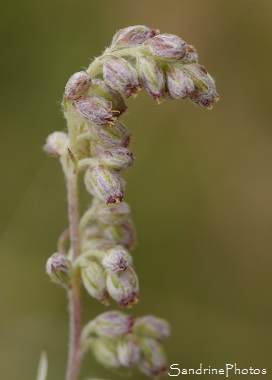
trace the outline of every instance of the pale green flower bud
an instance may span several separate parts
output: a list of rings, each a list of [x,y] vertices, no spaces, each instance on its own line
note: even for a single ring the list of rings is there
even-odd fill
[[[75,73],[71,76],[66,85],[65,90],[64,97],[69,100],[75,100],[82,96],[88,90],[91,85],[92,81],[90,76],[84,71],[83,71]]]
[[[185,51],[185,55],[182,59],[182,63],[197,63],[198,61],[198,54],[194,46],[186,44]]]
[[[55,253],[47,260],[46,267],[46,271],[52,281],[59,285],[66,287],[69,283],[71,279],[72,271],[71,263],[66,257],[66,256],[60,253]]]
[[[164,33],[166,34],[159,34],[146,42],[145,43],[151,53],[152,54],[157,57],[167,61],[174,61],[179,60],[185,56],[186,48],[185,49],[186,43],[182,39],[175,35]]]
[[[139,318],[136,319],[133,329],[133,331],[135,334],[153,338],[160,340],[164,339],[170,335],[170,327],[167,321],[163,319],[150,315],[149,315]]]
[[[97,299],[104,304],[108,304],[108,294],[106,284],[106,273],[102,266],[96,262],[92,261],[86,261],[81,264],[81,271],[82,281],[84,286],[86,290],[93,298]]]
[[[141,56],[138,61],[138,72],[141,85],[154,99],[159,99],[163,97],[165,90],[165,77],[162,69],[160,65],[156,63],[154,59],[148,56]]]
[[[123,58],[112,56],[106,56],[103,67],[103,75],[104,79],[108,85],[114,89],[119,92],[127,98],[137,91],[139,88],[138,76],[137,72],[131,65],[128,61]]]
[[[105,268],[107,272],[112,273],[117,273],[125,271],[128,267],[128,266],[132,265],[132,258],[128,251],[122,246],[118,245],[108,251],[102,262],[103,267]]]
[[[110,339],[102,338],[93,338],[91,342],[91,346],[90,347],[97,361],[104,366],[108,368],[117,368],[121,366],[117,353],[117,344],[114,340]]]
[[[188,97],[189,94],[194,91],[195,88],[194,83],[190,76],[186,74],[182,68],[178,67],[171,67],[167,72],[167,83],[169,91],[171,95],[174,99],[184,98]]]
[[[150,38],[154,37],[157,33],[157,31],[148,27],[141,25],[135,25],[137,26],[132,26],[119,30],[114,36],[112,42],[111,47],[115,47],[119,48],[136,46],[141,44],[143,43]]]
[[[75,111],[89,123],[93,123],[101,126],[103,125],[107,125],[114,122],[116,118],[113,114],[112,107],[111,103],[102,97],[94,96],[90,97],[80,98],[75,101],[74,105]]]
[[[56,131],[49,135],[46,140],[46,143],[43,148],[47,153],[55,155],[60,156],[65,153],[67,153],[67,147],[69,140],[67,133],[59,131]]]
[[[134,248],[136,244],[137,241],[136,236],[136,232],[133,223],[130,219],[129,219],[124,222],[124,223],[117,225],[111,225],[105,226],[104,231],[104,236],[107,238],[116,242],[116,244],[119,244],[130,250]]]
[[[83,334],[86,336],[91,334],[95,334],[101,338],[112,338],[119,337],[126,334],[130,333],[134,322],[134,317],[131,316],[118,311],[109,311],[101,314],[89,323],[84,327]]]
[[[130,206],[125,202],[121,202],[123,203],[116,204],[112,204],[108,205],[102,204],[98,209],[96,215],[97,221],[103,224],[114,225],[118,225],[123,223],[129,218],[130,214]]]
[[[90,240],[92,240],[102,238],[102,233],[103,235],[101,228],[98,226],[93,224],[85,228],[83,235],[83,239]]]
[[[165,352],[163,347],[161,343],[154,339],[146,337],[147,338],[140,338],[140,345],[143,357],[142,358],[139,365],[139,370],[143,373],[149,376],[153,377],[162,375],[165,373],[167,366],[167,361]]]
[[[107,288],[110,295],[118,304],[120,306],[125,306],[129,307],[138,302],[138,297],[139,287],[137,275],[132,267],[128,267],[126,271],[116,274],[111,273],[107,275]]]
[[[100,165],[105,166],[108,168],[113,169],[117,171],[120,171],[126,169],[130,167],[134,161],[134,158],[132,153],[129,149],[122,147],[116,147],[114,148],[110,148],[101,153],[97,158]]]
[[[91,250],[104,251],[104,252],[116,246],[116,244],[115,242],[108,239],[98,238],[92,238],[94,239],[86,240],[84,239],[82,243],[82,250],[84,251]]]
[[[125,183],[123,179],[118,175],[116,171],[107,168],[102,166],[96,166],[98,167],[91,168],[86,171],[85,178],[85,184],[88,191],[93,195],[97,197],[103,201],[107,203],[115,203],[122,202],[124,192],[125,188]]]
[[[126,367],[130,368],[134,366],[139,363],[140,357],[140,348],[139,341],[138,337],[132,334],[127,334],[119,340],[117,347],[118,357],[121,364]]]
[[[94,136],[95,139],[102,144],[108,147],[117,147],[121,146],[126,147],[129,145],[131,135],[130,133],[123,123],[117,121],[114,125],[110,125],[104,126],[103,127],[94,125],[92,129]]]
[[[105,81],[101,79],[92,79],[92,85],[88,91],[88,96],[93,96],[93,95],[102,97],[111,102],[112,104],[112,109],[119,112],[115,116],[120,116],[127,108],[123,98],[120,93],[114,90],[114,89],[107,85]]]

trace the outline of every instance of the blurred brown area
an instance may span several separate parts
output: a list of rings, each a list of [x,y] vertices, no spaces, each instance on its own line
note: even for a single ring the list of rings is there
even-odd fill
[[[59,104],[66,81],[70,75],[84,67],[107,46],[116,30],[129,25],[144,24],[177,35],[197,47],[201,62],[216,79],[221,101],[210,111],[198,108],[188,101],[166,102],[159,106],[142,92],[136,100],[129,100],[130,113],[125,120],[135,136],[132,147],[138,160],[126,176],[127,184],[126,200],[131,204],[139,242],[133,256],[141,287],[140,303],[130,311],[136,315],[154,314],[168,319],[172,327],[172,337],[167,341],[168,363],[179,363],[181,367],[197,366],[201,363],[219,367],[235,362],[241,367],[267,368],[271,372],[272,310],[271,250],[272,246],[272,143],[271,115],[272,2],[264,0],[194,1],[177,0],[97,2],[93,1],[50,0],[39,2],[14,0],[2,6],[1,37],[1,125],[0,151],[1,179],[0,246],[1,254],[0,277],[0,378],[7,380],[26,380],[35,379],[40,352],[45,348],[49,358],[49,380],[64,379],[66,360],[68,320],[65,293],[49,282],[44,269],[47,257],[55,251],[57,238],[67,223],[64,180],[57,160],[47,157],[42,149],[46,136],[53,131],[66,129]],[[83,375],[116,379],[120,377],[102,369],[89,354],[84,362]],[[105,309],[83,293],[83,321],[87,321]],[[89,196],[82,187],[82,209],[88,204]],[[145,378],[135,371],[131,379]]]

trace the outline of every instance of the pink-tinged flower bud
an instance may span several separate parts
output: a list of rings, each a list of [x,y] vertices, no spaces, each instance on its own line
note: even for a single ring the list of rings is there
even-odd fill
[[[65,90],[64,97],[69,100],[75,100],[82,96],[88,90],[92,83],[91,78],[85,71],[81,71],[76,73],[71,76],[66,85]]]
[[[125,202],[121,202],[123,203],[107,205],[103,204],[98,208],[96,215],[98,222],[103,224],[110,225],[119,225],[123,223],[129,218],[130,214],[130,206]]]
[[[115,340],[103,338],[92,338],[90,347],[96,359],[99,363],[107,368],[117,368],[121,366],[121,365],[118,358],[117,351],[117,344]]]
[[[60,253],[55,253],[47,260],[46,267],[46,271],[52,281],[59,285],[66,287],[69,284],[71,277],[72,270],[71,263],[66,257],[66,256]]]
[[[165,352],[163,347],[161,343],[154,339],[146,337],[147,338],[140,338],[140,346],[142,353],[142,358],[140,362],[139,367],[140,371],[145,374],[152,377],[163,375],[165,373],[167,366],[167,361]]]
[[[167,83],[169,91],[171,95],[174,99],[184,98],[188,97],[189,94],[193,92],[194,88],[195,88],[194,83],[190,76],[185,73],[184,70],[179,67],[173,67],[167,71]]]
[[[108,86],[104,80],[100,79],[93,79],[92,81],[92,85],[88,91],[88,96],[93,96],[93,95],[102,97],[111,102],[112,104],[112,109],[119,112],[115,114],[117,117],[121,115],[127,108],[123,98],[120,93],[116,91],[109,86]]]
[[[108,204],[109,203],[115,203],[122,202],[124,192],[125,188],[125,183],[123,179],[118,175],[116,171],[107,168],[102,166],[96,166],[98,167],[91,168],[86,171],[85,178],[85,184],[88,191],[93,195],[97,197]]]
[[[150,315],[148,315],[143,317],[139,318],[136,319],[133,329],[133,332],[138,335],[154,338],[160,340],[164,339],[170,335],[170,327],[168,323],[168,322],[163,319]]]
[[[116,274],[111,273],[107,275],[107,288],[110,295],[118,304],[120,306],[125,306],[130,307],[138,302],[138,297],[139,287],[137,275],[132,267],[128,267],[126,271]]]
[[[82,263],[81,267],[81,271],[82,281],[84,286],[86,290],[93,298],[97,299],[104,304],[108,304],[108,294],[106,284],[106,273],[102,266],[96,262],[92,261],[85,262],[87,263]]]
[[[104,79],[108,85],[114,89],[119,92],[127,98],[137,91],[139,87],[138,76],[137,72],[131,65],[128,61],[123,58],[112,56],[107,56],[104,63],[103,68],[103,75]]]
[[[131,135],[130,133],[123,123],[117,122],[113,125],[109,125],[101,127],[102,126],[93,125],[93,129],[92,129],[94,136],[95,139],[102,144],[108,147],[117,147],[121,146],[126,147],[129,145]]]
[[[124,222],[124,223],[117,225],[111,225],[105,226],[104,231],[104,236],[110,240],[117,242],[115,243],[121,245],[130,250],[131,250],[135,247],[137,240],[136,236],[136,232],[132,221],[129,219]]]
[[[92,329],[94,333],[98,336],[102,338],[112,338],[119,337],[126,334],[130,334],[134,321],[134,317],[130,316],[118,311],[109,311],[99,315],[92,321],[93,325]]]
[[[138,72],[141,85],[154,99],[159,99],[163,97],[165,90],[165,77],[162,69],[160,65],[156,63],[154,59],[148,56],[141,56],[138,61]]]
[[[157,31],[148,27],[141,25],[137,25],[135,26],[131,26],[120,30],[114,35],[111,46],[114,47],[120,48],[127,47],[131,47],[139,45],[143,43],[150,38],[154,37],[157,33]]]
[[[63,153],[67,153],[67,146],[69,139],[67,133],[59,131],[56,131],[49,135],[46,140],[46,143],[43,148],[47,153],[59,156],[63,154]]]
[[[194,46],[186,44],[185,51],[185,55],[182,59],[182,63],[197,63],[198,61],[198,54]]]
[[[106,125],[114,122],[116,118],[113,114],[112,107],[111,103],[105,99],[101,97],[95,96],[87,97],[76,100],[74,106],[77,113],[82,117],[89,123],[93,123],[101,126]]]
[[[107,272],[112,273],[119,273],[125,271],[128,267],[128,266],[132,265],[132,258],[128,251],[122,246],[118,245],[108,251],[102,262],[103,267],[105,268]]]
[[[127,334],[119,340],[117,347],[117,351],[119,360],[122,365],[126,367],[130,368],[134,366],[139,363],[140,357],[140,350],[139,341],[138,337],[132,334]]]
[[[126,169],[130,167],[134,161],[134,158],[132,153],[129,149],[122,147],[114,147],[116,148],[111,148],[106,150],[97,157],[98,161],[99,164],[108,168],[113,169],[117,171],[120,171]]]
[[[153,55],[167,61],[174,61],[182,59],[185,55],[186,51],[186,43],[182,39],[175,35],[169,34],[159,34],[151,39],[148,40],[145,44]]]

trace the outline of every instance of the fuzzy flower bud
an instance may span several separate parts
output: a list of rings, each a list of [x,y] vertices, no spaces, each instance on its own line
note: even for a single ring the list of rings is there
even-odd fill
[[[117,171],[120,171],[126,169],[130,167],[134,161],[134,158],[132,153],[129,149],[122,147],[118,147],[114,148],[108,149],[102,153],[97,157],[98,161],[99,164],[108,168],[113,169]]]
[[[185,73],[180,67],[173,67],[167,71],[167,81],[168,89],[171,95],[174,99],[185,98],[194,90],[194,83],[190,76]]]
[[[159,34],[151,39],[148,40],[145,44],[149,49],[150,52],[155,56],[168,61],[174,61],[182,59],[185,56],[186,48],[185,49],[186,43],[182,39],[175,35],[169,34]]]
[[[103,260],[102,264],[105,269],[110,273],[117,273],[125,271],[128,267],[128,266],[132,264],[132,258],[128,251],[122,246],[118,245],[107,252],[107,253]]]
[[[157,33],[157,31],[148,27],[141,25],[137,25],[135,26],[131,26],[120,30],[114,35],[111,46],[119,48],[136,46],[141,44],[143,43],[150,38],[154,37]]]
[[[128,218],[130,214],[130,206],[125,202],[124,202],[117,204],[113,204],[107,205],[103,204],[98,208],[96,216],[98,221],[99,222],[103,224],[110,225],[118,225],[124,223]]]
[[[102,97],[111,102],[112,104],[112,109],[119,112],[116,116],[120,116],[127,108],[123,98],[120,93],[116,91],[109,86],[108,86],[104,80],[95,78],[97,79],[92,79],[92,85],[88,91],[88,96],[93,96],[93,95]]]
[[[117,368],[121,366],[117,353],[117,346],[116,342],[111,339],[101,338],[92,338],[90,347],[97,361],[101,364],[107,368]]]
[[[94,96],[90,97],[87,97],[76,100],[74,106],[77,113],[82,117],[89,123],[94,123],[98,125],[107,125],[114,122],[116,118],[113,114],[112,107],[111,103],[102,97]]]
[[[107,56],[104,63],[103,68],[103,75],[104,79],[109,86],[118,91],[127,98],[137,91],[139,87],[138,76],[137,71],[132,67],[128,61],[123,58],[112,56]]]
[[[69,100],[75,100],[82,96],[88,90],[92,83],[91,78],[85,71],[81,71],[76,73],[71,76],[66,85],[65,90],[64,97]]]
[[[197,63],[198,61],[198,54],[194,46],[186,44],[185,51],[185,55],[182,59],[182,63]]]
[[[59,156],[63,154],[64,151],[66,154],[66,149],[69,139],[67,133],[59,131],[56,131],[49,135],[46,140],[46,143],[43,148],[47,153]]]
[[[156,63],[154,59],[148,56],[141,56],[138,61],[138,72],[141,85],[154,99],[159,99],[163,97],[165,89],[165,79],[163,71],[160,65]]]
[[[163,319],[150,315],[149,315],[136,319],[136,320],[132,331],[138,335],[140,335],[153,338],[160,340],[164,339],[170,335],[170,327],[168,323],[168,322]]]
[[[136,244],[136,232],[133,223],[130,219],[129,219],[124,222],[124,223],[117,225],[109,225],[104,228],[104,236],[110,240],[117,242],[115,243],[121,245],[130,250],[134,248]]]
[[[110,295],[118,304],[120,306],[125,306],[129,307],[138,302],[138,294],[139,288],[137,275],[132,267],[128,267],[126,271],[116,274],[112,273],[107,275],[107,288]]]
[[[52,281],[59,285],[61,285],[65,287],[69,284],[71,277],[71,264],[69,260],[68,261],[64,254],[59,253],[55,253],[47,260],[46,267],[46,271]]]
[[[121,338],[122,339],[118,342],[117,349],[118,357],[121,364],[126,367],[130,368],[134,366],[139,362],[140,358],[140,350],[139,341],[138,337],[132,334],[128,334]]]
[[[113,170],[102,166],[96,166],[98,167],[87,169],[85,176],[85,184],[88,191],[93,195],[99,198],[103,201],[107,203],[115,203],[122,202],[124,192],[125,188],[125,183],[123,179]]]
[[[104,313],[103,313],[90,322],[84,327],[83,334],[86,336],[91,334],[95,334],[101,338],[112,338],[119,337],[126,334],[130,334],[134,321],[134,317],[130,316],[118,311],[109,311]]]
[[[131,134],[130,133],[123,123],[117,122],[113,125],[109,125],[101,127],[102,126],[93,125],[92,132],[93,130],[94,138],[97,140],[102,144],[108,147],[122,147],[120,146],[126,147],[129,145],[130,139]]]
[[[139,368],[141,372],[149,376],[153,377],[162,375],[165,373],[167,366],[167,361],[165,352],[163,347],[161,343],[154,339],[150,338],[140,338],[140,345],[143,356],[140,363]]]
[[[105,304],[108,304],[108,294],[106,286],[106,273],[102,266],[97,263],[93,261],[82,264],[81,273],[83,284],[87,292],[94,298]]]

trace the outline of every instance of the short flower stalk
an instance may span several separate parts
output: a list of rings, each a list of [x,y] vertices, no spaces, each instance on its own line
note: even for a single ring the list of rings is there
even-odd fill
[[[54,132],[48,136],[44,148],[46,152],[59,158],[67,183],[68,210],[69,228],[62,233],[58,242],[58,251],[49,258],[46,265],[46,270],[51,280],[68,291],[70,323],[69,353],[66,380],[79,380],[82,357],[90,350],[98,362],[109,369],[124,368],[131,369],[135,368],[150,377],[157,378],[165,374],[167,363],[166,355],[163,346],[163,340],[169,336],[170,330],[168,323],[164,320],[151,315],[137,318],[120,311],[108,311],[94,318],[82,327],[80,312],[80,296],[81,286],[92,297],[107,306],[112,299],[121,308],[132,308],[139,300],[139,280],[134,266],[132,253],[137,241],[135,229],[131,216],[130,206],[124,200],[126,183],[121,174],[132,166],[135,159],[130,148],[131,134],[122,120],[127,108],[125,100],[131,96],[135,96],[139,90],[144,90],[158,102],[187,98],[198,106],[210,109],[218,98],[214,80],[202,65],[198,64],[198,56],[195,48],[177,36],[170,34],[160,34],[159,31],[142,25],[138,25],[119,30],[114,36],[111,44],[100,57],[96,58],[85,71],[81,71],[71,76],[66,85],[63,98],[63,112],[67,122],[68,132]],[[86,190],[92,197],[92,203],[82,216],[79,215],[78,182],[79,172],[83,172]]]

